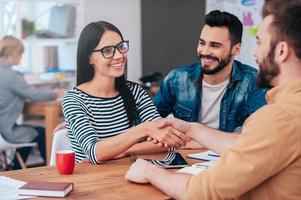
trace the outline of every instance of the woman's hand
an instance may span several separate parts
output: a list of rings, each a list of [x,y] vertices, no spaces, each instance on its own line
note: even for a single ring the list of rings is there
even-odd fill
[[[119,159],[124,158],[130,156],[126,153],[128,152],[124,152],[114,157],[113,159]]]
[[[84,163],[91,163],[91,161],[87,158],[84,159],[79,162]]]
[[[61,123],[54,129],[53,134],[54,134],[58,131],[62,129],[66,128],[66,124],[67,123],[63,122]]]
[[[179,147],[183,146],[187,143],[186,142],[190,141],[190,138],[180,131],[171,126],[167,125],[162,126],[162,120],[156,120],[151,122],[147,122],[146,127],[146,132],[149,137],[148,136],[148,141],[151,141],[156,144],[158,143],[160,146],[171,147]]]

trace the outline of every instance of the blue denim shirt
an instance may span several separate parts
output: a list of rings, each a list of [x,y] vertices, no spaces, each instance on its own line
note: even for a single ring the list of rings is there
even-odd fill
[[[257,71],[256,69],[235,60],[233,66],[228,87],[221,101],[220,110],[220,119],[219,130],[230,132],[237,131],[243,124],[246,118],[262,106],[266,104],[265,94],[266,90],[257,88],[255,82]],[[196,82],[201,75],[201,67],[199,62],[194,64],[185,66],[174,69],[169,73],[160,85],[160,90],[153,99],[154,102],[161,116],[164,117],[171,113],[177,118],[191,122],[199,122],[199,114],[201,106],[201,86],[197,86]]]

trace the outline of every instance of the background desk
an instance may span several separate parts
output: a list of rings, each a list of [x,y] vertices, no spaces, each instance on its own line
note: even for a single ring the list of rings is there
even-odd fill
[[[151,200],[170,199],[169,197],[151,185],[149,184],[138,184],[126,181],[124,178],[126,172],[131,164],[131,159],[128,157],[122,159],[109,161],[104,164],[94,165],[90,163],[81,163],[76,165],[74,173],[71,175],[59,175],[55,167],[43,167],[21,170],[5,172],[1,172],[0,175],[3,175],[23,181],[47,181],[70,182],[74,182],[74,191],[69,194],[66,198],[71,199],[88,199],[115,200],[136,199]],[[181,153],[189,165],[200,161],[186,158],[187,152],[199,152],[200,150],[196,151],[181,151]]]
[[[58,125],[59,121],[59,118],[62,113],[61,105],[59,101],[49,101],[45,102],[31,102],[26,104],[24,112],[26,114],[31,114],[39,116],[43,116],[45,119],[46,139],[46,154],[47,164],[49,164],[52,144],[52,135],[54,128]]]

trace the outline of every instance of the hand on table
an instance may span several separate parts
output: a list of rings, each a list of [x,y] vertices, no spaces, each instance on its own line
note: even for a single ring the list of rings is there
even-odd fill
[[[152,169],[152,168],[157,167],[152,164],[146,161],[141,159],[137,159],[131,166],[127,172],[125,176],[125,179],[133,182],[140,183],[147,183],[149,182],[148,175],[151,173]]]
[[[90,158],[86,158],[81,161],[79,162],[84,163],[90,163],[92,162],[88,159]]]

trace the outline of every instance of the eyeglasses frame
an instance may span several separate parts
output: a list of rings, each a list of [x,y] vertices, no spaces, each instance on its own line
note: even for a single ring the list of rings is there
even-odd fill
[[[129,48],[129,41],[127,40],[123,40],[125,41],[122,41],[116,45],[112,46],[106,46],[99,49],[96,49],[92,51],[95,52],[101,52],[102,56],[107,59],[109,59],[113,57],[114,57],[115,53],[116,53],[116,49],[120,52],[118,53],[124,54],[128,52]],[[113,47],[114,48],[113,55],[109,57],[105,57],[103,52],[103,48],[104,49],[109,47]],[[126,43],[128,47],[127,51],[123,53],[121,52],[120,51],[118,47],[121,43],[122,45],[122,43]]]

